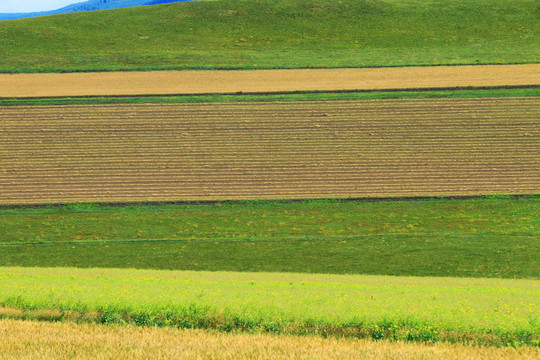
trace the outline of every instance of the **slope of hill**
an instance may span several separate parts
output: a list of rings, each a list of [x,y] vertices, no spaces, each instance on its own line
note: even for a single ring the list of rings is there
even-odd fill
[[[414,65],[532,63],[540,62],[540,11],[535,0],[463,0],[458,2],[425,0],[406,2],[398,0],[234,0],[196,1],[161,5],[144,8],[139,7],[0,22],[0,72],[49,72],[151,69],[225,69],[396,66]]]
[[[77,3],[63,7],[62,8],[50,11],[33,12],[27,13],[0,13],[0,20],[9,20],[34,17],[59,14],[88,11],[104,10],[129,7],[152,5],[176,2],[187,1],[189,0],[111,0],[89,0],[87,1]]]

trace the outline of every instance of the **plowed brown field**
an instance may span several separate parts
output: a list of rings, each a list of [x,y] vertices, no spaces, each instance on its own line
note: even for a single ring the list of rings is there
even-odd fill
[[[373,68],[353,69],[258,70],[236,71],[170,71],[46,74],[0,74],[0,97],[43,97],[68,96],[144,95],[228,93],[244,92],[248,93],[306,91],[323,91],[385,89],[438,88],[478,86],[540,85],[540,63],[519,65],[446,66],[430,67]]]
[[[0,204],[102,201],[136,201],[301,198],[480,194],[499,193],[540,193],[540,97],[525,98],[357,101],[207,104],[0,107]]]

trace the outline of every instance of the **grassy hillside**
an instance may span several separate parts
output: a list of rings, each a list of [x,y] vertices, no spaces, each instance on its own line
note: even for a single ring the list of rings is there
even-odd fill
[[[44,16],[77,12],[90,11],[121,8],[139,6],[151,5],[175,2],[185,1],[187,0],[126,0],[87,0],[85,1],[80,1],[62,8],[49,11],[32,12],[22,13],[0,13],[0,20],[7,20],[27,18],[40,16]]]
[[[364,202],[318,201],[291,203],[277,201],[212,205],[178,205],[111,207],[78,205],[55,208],[0,210],[0,228],[3,232],[0,244],[0,266],[58,266],[204,270],[379,274],[393,275],[528,278],[540,277],[539,250],[539,220],[533,216],[540,211],[540,198],[525,199],[490,199]]]
[[[427,0],[409,1],[395,0],[234,0],[200,1],[161,5],[148,8],[132,8],[0,22],[0,72],[88,71],[130,69],[269,68],[392,66],[409,65],[507,63],[540,62],[540,12],[536,0],[463,0],[459,1]]]

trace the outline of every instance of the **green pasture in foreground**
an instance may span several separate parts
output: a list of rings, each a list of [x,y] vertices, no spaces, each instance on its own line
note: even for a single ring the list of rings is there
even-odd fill
[[[392,0],[222,0],[218,1],[198,1],[146,7],[60,15],[0,22],[0,72],[44,72],[155,69],[232,69],[389,66],[450,64],[527,63],[540,61],[540,18],[537,0],[475,0],[445,1],[423,0],[414,1]]]
[[[160,269],[335,273],[434,276],[536,278],[540,277],[540,220],[537,215],[540,210],[540,197],[518,199],[490,198],[462,200],[442,200],[357,202],[316,200],[300,202],[270,201],[208,204],[103,206],[83,204],[41,208],[0,209],[0,265],[19,266],[52,266],[146,268]]]
[[[78,105],[130,103],[136,104],[157,103],[197,103],[220,102],[237,102],[290,101],[309,101],[342,100],[403,99],[446,98],[473,98],[496,97],[513,97],[540,96],[540,86],[512,88],[471,88],[440,90],[377,91],[339,92],[303,92],[279,94],[260,94],[256,95],[244,94],[232,94],[228,95],[216,94],[209,95],[147,96],[117,97],[84,97],[62,98],[34,98],[18,99],[0,98],[0,106],[35,105]]]
[[[0,268],[0,307],[27,310],[27,319],[41,309],[61,310],[50,314],[55,320],[72,317],[107,323],[133,323],[139,325],[173,326],[187,328],[213,328],[218,330],[280,333],[340,335],[389,339],[433,341],[444,340],[496,345],[539,345],[540,325],[539,320],[540,280],[523,280],[387,277],[380,276],[338,275],[308,275],[304,274],[155,271],[99,269],[41,268]],[[1,311],[2,316],[8,316],[6,311]]]

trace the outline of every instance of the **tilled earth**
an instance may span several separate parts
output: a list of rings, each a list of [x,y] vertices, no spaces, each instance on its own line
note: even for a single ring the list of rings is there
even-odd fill
[[[540,193],[540,97],[519,98],[447,99],[305,102],[56,106],[21,106],[0,108],[0,204],[36,204],[45,203],[249,199],[282,199],[305,198],[497,194],[527,194]]]

